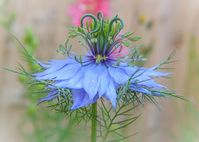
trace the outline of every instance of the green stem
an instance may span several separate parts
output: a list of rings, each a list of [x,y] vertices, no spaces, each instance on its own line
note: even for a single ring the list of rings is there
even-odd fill
[[[92,114],[93,116],[91,124],[91,142],[97,142],[97,103],[93,103],[95,104],[92,104]]]

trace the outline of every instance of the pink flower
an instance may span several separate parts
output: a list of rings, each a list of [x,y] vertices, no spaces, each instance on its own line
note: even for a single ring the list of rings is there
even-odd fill
[[[69,14],[72,18],[72,24],[76,26],[79,26],[80,24],[80,20],[83,14],[84,15],[86,13],[91,13],[95,15],[99,12],[102,12],[105,17],[109,17],[110,15],[110,0],[77,0],[77,2],[69,7],[69,11],[68,12]]]

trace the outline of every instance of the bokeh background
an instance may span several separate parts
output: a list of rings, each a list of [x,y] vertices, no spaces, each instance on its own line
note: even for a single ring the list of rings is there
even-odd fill
[[[149,59],[146,66],[151,66],[158,63],[163,60],[175,50],[175,62],[170,65],[173,73],[171,79],[163,82],[175,90],[177,94],[185,97],[191,101],[191,103],[176,99],[160,99],[158,107],[152,104],[148,104],[136,110],[138,113],[142,114],[139,120],[126,130],[130,132],[139,132],[128,140],[131,142],[199,142],[199,38],[199,0],[111,0],[110,5],[111,15],[118,15],[123,18],[126,26],[125,31],[132,31],[143,38],[140,42]],[[72,19],[68,12],[69,7],[76,1],[68,0],[51,1],[47,0],[0,0],[0,96],[0,142],[47,142],[84,141],[81,139],[75,139],[73,136],[80,138],[86,132],[78,128],[78,132],[66,123],[64,114],[57,113],[49,110],[44,107],[37,106],[36,101],[37,97],[32,96],[28,93],[27,88],[22,79],[15,74],[4,70],[2,67],[13,69],[17,69],[19,63],[25,65],[30,69],[32,68],[24,62],[20,50],[12,39],[11,33],[15,35],[25,45],[32,49],[36,57],[43,60],[47,60],[51,58],[63,58],[56,51],[60,43],[63,43],[65,37],[67,32],[67,27],[72,25]],[[77,51],[79,47],[75,47]]]

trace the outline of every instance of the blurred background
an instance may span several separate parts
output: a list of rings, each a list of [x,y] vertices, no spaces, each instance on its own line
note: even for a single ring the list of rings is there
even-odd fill
[[[117,14],[122,17],[126,25],[124,31],[133,31],[137,35],[142,37],[140,44],[143,54],[148,57],[147,67],[157,64],[163,60],[174,51],[176,52],[175,57],[176,62],[171,64],[173,74],[171,79],[163,82],[176,91],[178,95],[184,96],[192,102],[190,103],[175,99],[159,99],[159,107],[149,103],[135,111],[143,115],[130,127],[125,131],[134,132],[139,132],[128,140],[131,142],[199,142],[199,43],[199,0],[143,0],[105,0],[103,5],[101,0],[95,0],[94,6],[89,4],[88,0],[61,0],[57,1],[41,0],[0,0],[0,68],[5,67],[5,68],[16,69],[19,64],[24,64],[30,72],[35,65],[27,64],[23,61],[21,50],[12,39],[11,33],[15,35],[28,49],[33,55],[42,60],[47,60],[53,58],[64,58],[55,51],[61,42],[62,44],[66,36],[68,26],[74,25],[78,25],[75,18],[86,12],[96,12],[93,7],[98,8],[105,13],[105,16],[110,17]],[[64,114],[57,113],[49,110],[36,104],[38,96],[31,95],[30,91],[25,83],[25,79],[13,73],[0,69],[0,142],[63,142],[74,142],[83,141],[83,139],[79,140],[85,133],[84,126],[76,132],[69,124],[71,123],[66,123]],[[74,48],[78,50],[79,46]]]

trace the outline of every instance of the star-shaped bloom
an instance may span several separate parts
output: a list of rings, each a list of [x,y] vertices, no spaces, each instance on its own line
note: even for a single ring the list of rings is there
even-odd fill
[[[36,80],[42,81],[45,80],[53,82],[51,85],[57,87],[55,88],[51,87],[52,91],[46,97],[41,99],[41,102],[45,101],[49,101],[59,96],[58,95],[56,88],[61,88],[70,89],[72,93],[73,105],[71,109],[75,109],[86,106],[95,102],[102,98],[109,100],[114,108],[116,108],[118,95],[117,92],[118,88],[122,87],[130,81],[130,86],[129,86],[131,90],[142,94],[154,95],[155,96],[159,96],[162,94],[155,91],[164,90],[165,87],[157,83],[154,78],[167,76],[169,73],[160,72],[156,70],[157,66],[151,68],[147,68],[136,66],[130,66],[128,62],[125,60],[118,61],[119,57],[116,55],[121,51],[117,49],[124,47],[121,45],[124,41],[124,35],[118,37],[120,31],[123,27],[123,23],[120,19],[116,17],[111,21],[105,21],[102,17],[102,15],[97,15],[99,16],[92,21],[97,21],[97,28],[94,24],[95,29],[88,30],[88,35],[85,35],[85,39],[88,49],[89,49],[87,54],[83,56],[79,56],[80,60],[77,60],[78,56],[71,56],[65,59],[61,60],[51,60],[44,64],[40,64],[44,69],[44,71],[33,75]],[[87,15],[83,18],[88,17],[93,18],[93,15]],[[116,32],[114,24],[120,29]],[[82,31],[82,35],[86,31]],[[98,40],[92,40],[93,38]],[[82,23],[82,28],[84,28]],[[104,33],[101,31],[106,31]],[[109,31],[108,33],[107,28]],[[102,34],[103,36],[99,35]]]

